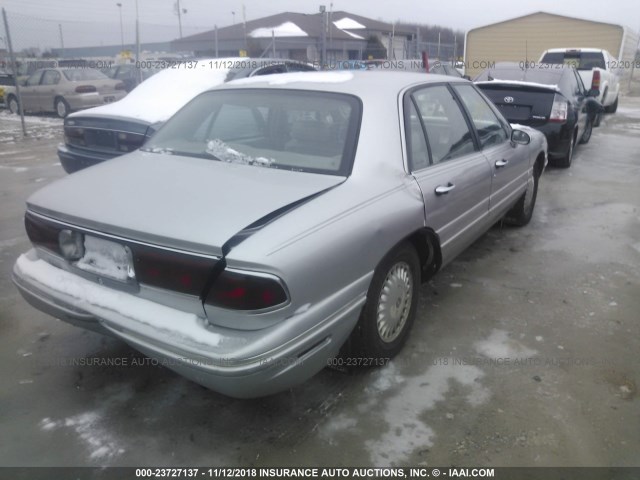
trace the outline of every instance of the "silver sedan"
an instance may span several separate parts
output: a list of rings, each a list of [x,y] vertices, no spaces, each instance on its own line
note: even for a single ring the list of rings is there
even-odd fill
[[[352,364],[380,365],[398,353],[407,339],[416,313],[419,286],[503,217],[517,226],[528,223],[533,213],[539,179],[547,163],[545,136],[526,127],[513,128],[471,82],[451,77],[393,72],[317,72],[238,80],[197,96],[169,120],[142,149],[47,185],[28,200],[25,224],[34,248],[17,259],[12,278],[24,297],[35,307],[72,324],[113,335],[187,377],[214,390],[236,397],[256,397],[280,391],[311,377],[339,354]]]

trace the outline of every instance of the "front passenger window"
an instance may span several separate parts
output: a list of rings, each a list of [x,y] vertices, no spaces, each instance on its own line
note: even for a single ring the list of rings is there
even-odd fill
[[[483,149],[491,146],[500,144],[504,142],[509,138],[507,130],[488,104],[482,97],[471,85],[466,84],[454,85],[455,90],[458,92],[470,115],[478,134],[481,146]]]

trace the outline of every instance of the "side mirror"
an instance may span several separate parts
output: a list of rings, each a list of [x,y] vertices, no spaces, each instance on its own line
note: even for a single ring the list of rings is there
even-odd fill
[[[527,145],[530,143],[531,139],[530,135],[527,133],[521,130],[513,129],[511,135],[511,142],[515,144]]]
[[[598,97],[600,92],[599,93],[599,89],[591,88],[587,93],[587,97]]]

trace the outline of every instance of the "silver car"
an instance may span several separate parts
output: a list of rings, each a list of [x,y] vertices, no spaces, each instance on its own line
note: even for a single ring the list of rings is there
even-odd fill
[[[126,95],[125,84],[119,81],[111,79],[98,70],[90,68],[47,68],[38,70],[22,82],[20,89],[23,111],[28,112],[53,112],[63,119],[72,111],[102,105],[120,100]],[[19,100],[15,87],[7,87],[5,95],[8,108],[13,113],[19,113]]]
[[[339,353],[362,365],[382,364],[399,352],[408,337],[416,312],[419,286],[502,218],[523,226],[532,216],[540,176],[546,165],[545,136],[527,127],[512,128],[472,83],[451,77],[411,73],[336,71],[240,79],[199,95],[169,119],[144,148],[48,185],[28,199],[25,224],[34,248],[17,259],[12,276],[23,297],[37,308],[69,323],[115,336],[181,374],[216,391],[235,397],[256,397],[280,391],[310,378]]]

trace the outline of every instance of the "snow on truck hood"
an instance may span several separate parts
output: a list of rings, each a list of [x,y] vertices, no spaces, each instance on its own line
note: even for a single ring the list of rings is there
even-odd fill
[[[87,116],[123,117],[140,120],[150,123],[165,121],[195,96],[224,82],[229,72],[229,68],[237,59],[219,59],[216,63],[215,59],[186,62],[179,64],[174,68],[169,68],[157,73],[143,82],[120,101],[78,112],[69,116],[69,118]]]
[[[234,164],[210,160],[137,151],[81,171],[50,184],[32,195],[27,202],[29,210],[69,223],[102,232],[151,243],[208,254],[221,255],[221,247],[226,241],[249,225],[276,210],[341,183],[344,177],[290,171],[286,170]]]

